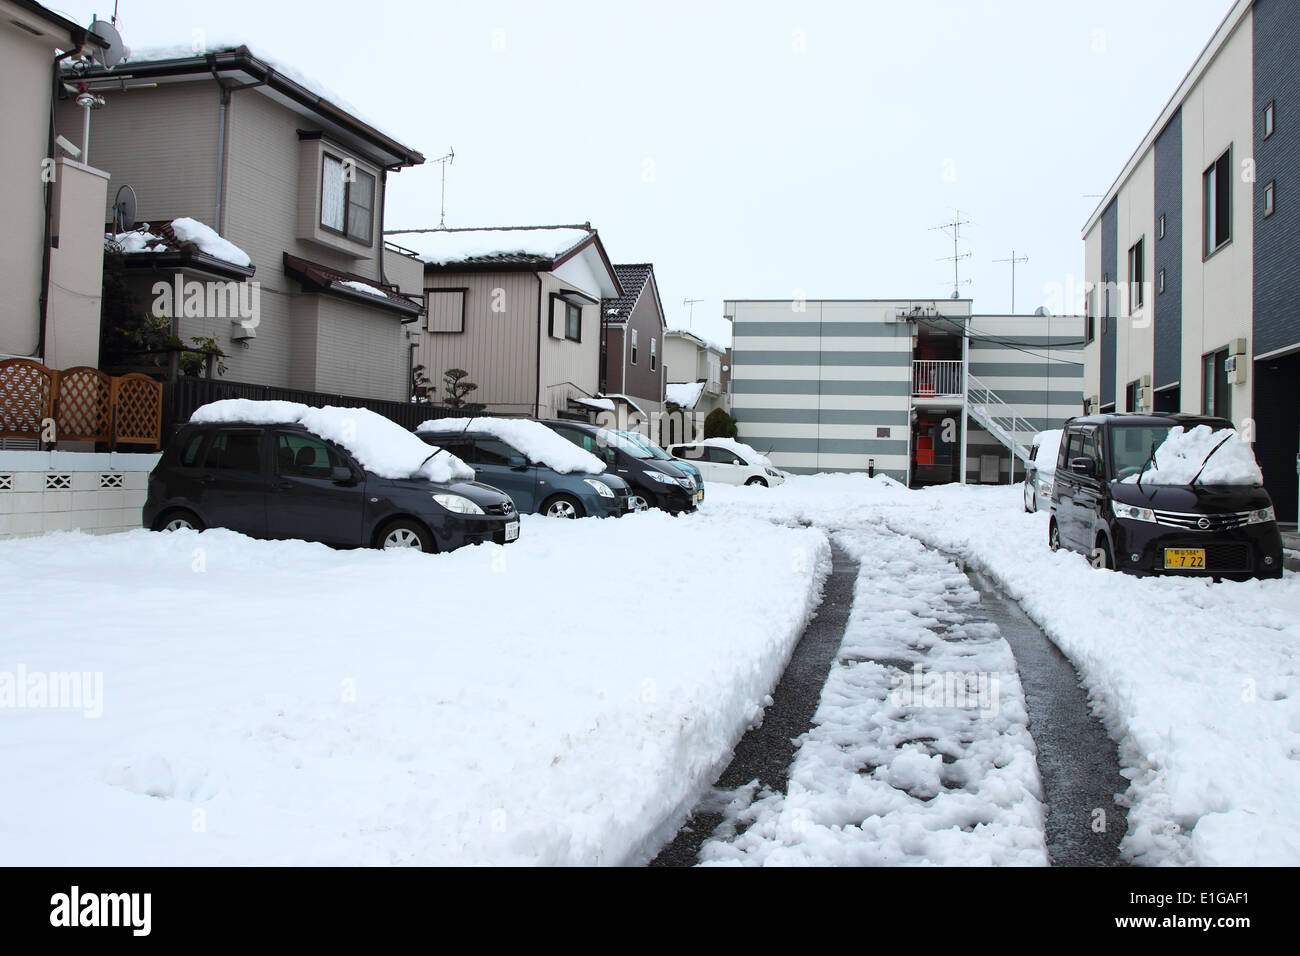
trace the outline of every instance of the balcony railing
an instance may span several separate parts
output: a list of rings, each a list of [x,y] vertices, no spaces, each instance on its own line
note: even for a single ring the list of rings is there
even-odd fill
[[[962,362],[958,360],[915,360],[913,364],[913,375],[912,396],[919,397],[959,396],[963,394]]]

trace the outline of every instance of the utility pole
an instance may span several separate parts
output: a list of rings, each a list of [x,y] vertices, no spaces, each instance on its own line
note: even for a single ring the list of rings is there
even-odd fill
[[[951,298],[956,299],[960,297],[960,286],[963,284],[959,277],[959,262],[963,259],[968,259],[972,256],[970,252],[963,253],[959,252],[960,230],[964,226],[973,224],[970,220],[963,220],[959,210],[954,210],[954,217],[952,221],[932,228],[931,231],[940,230],[952,237],[954,254],[950,257],[943,257],[938,261],[952,261],[954,271],[954,287]],[[969,284],[970,280],[965,283]]]
[[[1015,313],[1014,301],[1015,291],[1015,270],[1017,263],[1023,263],[1029,261],[1027,256],[1017,258],[1013,248],[1009,259],[1004,259],[994,260],[995,263],[1010,263],[1011,269],[1011,314]]]

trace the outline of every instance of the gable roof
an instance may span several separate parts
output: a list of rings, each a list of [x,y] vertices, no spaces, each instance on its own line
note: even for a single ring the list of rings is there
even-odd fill
[[[642,264],[617,264],[613,267],[623,291],[621,296],[602,300],[601,307],[602,322],[607,325],[625,324],[640,298],[653,272],[653,266],[647,263]]]

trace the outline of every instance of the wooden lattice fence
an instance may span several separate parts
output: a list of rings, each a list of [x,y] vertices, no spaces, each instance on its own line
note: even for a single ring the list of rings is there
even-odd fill
[[[139,373],[114,378],[97,369],[82,366],[59,372],[30,359],[0,360],[0,438],[34,439],[55,447],[59,442],[83,441],[106,444],[111,450],[119,445],[141,445],[160,448],[163,395],[162,383]]]

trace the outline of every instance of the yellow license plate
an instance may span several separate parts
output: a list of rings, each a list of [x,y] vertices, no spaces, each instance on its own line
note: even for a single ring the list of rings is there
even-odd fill
[[[697,492],[697,501],[702,501],[704,498],[704,489],[700,488]]]
[[[1165,549],[1165,568],[1205,569],[1205,549]]]

